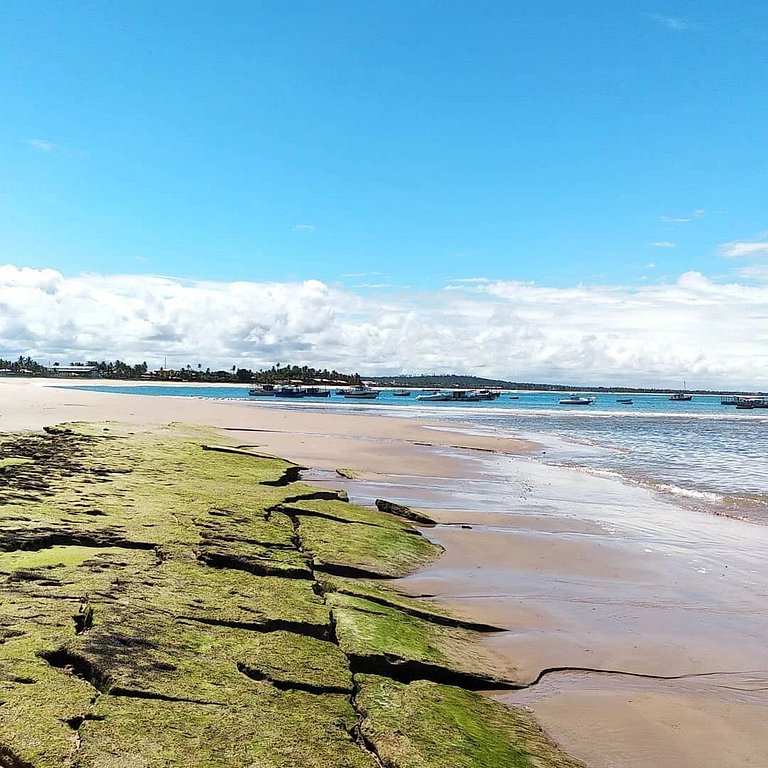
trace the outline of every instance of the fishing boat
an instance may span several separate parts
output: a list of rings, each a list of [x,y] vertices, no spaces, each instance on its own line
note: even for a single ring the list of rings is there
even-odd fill
[[[274,397],[289,398],[302,398],[306,395],[300,387],[286,385],[275,388],[274,393]]]
[[[302,387],[303,396],[308,397],[330,397],[330,389],[322,389],[318,387],[312,386]]]
[[[617,401],[616,402],[620,404],[629,405],[633,404],[633,400],[628,398],[626,399],[617,399]]]
[[[496,399],[500,396],[500,392],[487,389],[476,390],[476,394],[477,394],[481,400],[487,400],[491,401]]]
[[[574,394],[568,397],[559,400],[559,404],[564,405],[590,405],[595,401],[595,397],[586,397],[579,395]]]
[[[484,399],[480,394],[474,391],[460,390],[444,390],[440,392],[419,394],[416,398],[416,400],[427,402],[476,402]]]
[[[379,391],[370,388],[362,385],[360,385],[349,389],[341,390],[340,393],[344,398],[361,399],[376,399],[379,395]]]
[[[684,380],[684,385],[683,390],[675,393],[670,396],[668,400],[675,402],[684,402],[691,401],[693,396],[686,392],[686,383]]]
[[[266,384],[259,387],[250,388],[248,391],[249,396],[256,397],[275,396],[274,385]]]

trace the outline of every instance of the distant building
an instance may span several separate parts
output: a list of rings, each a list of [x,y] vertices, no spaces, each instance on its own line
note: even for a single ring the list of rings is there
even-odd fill
[[[72,378],[98,378],[100,374],[97,366],[83,365],[74,365],[70,366],[50,366],[45,368],[46,375],[50,376]]]

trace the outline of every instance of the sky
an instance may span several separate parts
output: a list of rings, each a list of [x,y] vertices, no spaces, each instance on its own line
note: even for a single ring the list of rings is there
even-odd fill
[[[280,2],[3,0],[0,17],[0,357],[32,356],[44,362],[107,359],[225,368],[297,363],[379,374],[452,371],[524,381],[662,386],[768,389],[768,6],[761,2],[484,1]]]

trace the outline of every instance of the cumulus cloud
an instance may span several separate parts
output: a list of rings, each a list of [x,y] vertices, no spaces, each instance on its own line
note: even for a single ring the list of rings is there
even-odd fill
[[[736,241],[723,244],[720,247],[720,254],[727,258],[757,257],[764,256],[768,256],[768,241]]]
[[[768,285],[714,281],[696,272],[687,272],[673,282],[661,285],[552,287],[530,283],[487,279],[445,285],[441,290],[385,289],[372,293],[331,286],[316,279],[293,283],[187,281],[169,277],[86,274],[68,278],[51,269],[37,270],[8,265],[0,268],[0,357],[31,356],[40,360],[121,359],[158,366],[166,356],[172,366],[251,367],[290,362],[368,373],[472,372],[518,380],[593,383],[671,384],[685,377],[694,387],[765,387],[768,371]]]

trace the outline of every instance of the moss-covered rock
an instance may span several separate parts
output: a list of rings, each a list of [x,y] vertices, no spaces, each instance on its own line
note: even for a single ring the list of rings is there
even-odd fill
[[[397,529],[359,524],[342,523],[322,518],[301,518],[300,533],[304,549],[312,555],[315,569],[329,573],[348,576],[392,578],[405,575],[413,570],[434,560],[441,550],[423,537]]]
[[[334,592],[344,595],[364,598],[370,601],[401,610],[406,613],[432,623],[447,626],[460,627],[480,632],[491,632],[504,631],[504,627],[468,620],[458,617],[435,601],[410,597],[398,592],[390,583],[368,579],[353,579],[335,576],[324,576],[321,580],[322,589],[327,593]]]
[[[376,760],[350,736],[357,718],[348,697],[334,694],[322,696],[298,691],[280,691],[266,683],[252,682],[252,699],[247,705],[226,707],[106,696],[100,698],[94,709],[95,718],[85,722],[79,731],[82,741],[78,757],[80,768],[167,768],[239,768],[244,765],[262,768],[377,768]]]
[[[0,766],[19,768],[240,768],[381,768],[370,744],[375,742],[387,766],[438,766],[439,745],[430,743],[429,730],[473,734],[488,702],[464,691],[437,696],[433,690],[459,690],[413,682],[408,687],[364,675],[356,685],[352,673],[377,671],[408,681],[423,677],[482,687],[512,678],[477,651],[475,631],[437,607],[399,595],[379,580],[361,580],[350,576],[396,577],[434,559],[441,551],[402,519],[351,504],[332,491],[318,491],[298,481],[297,465],[221,444],[210,430],[174,425],[158,430],[117,425],[70,424],[38,434],[0,436],[0,743]],[[481,762],[523,739],[522,754],[534,741],[524,732],[492,726],[500,745],[472,752],[459,738],[457,749],[465,764],[447,758],[443,765],[487,766],[506,763]],[[423,686],[423,713],[415,715],[418,687]]]
[[[405,685],[383,677],[363,675],[355,677],[359,687],[356,703],[363,716],[360,731],[388,768],[472,768],[497,766],[505,768],[578,768],[580,764],[564,755],[544,734],[530,715],[521,710],[511,710],[496,702],[456,687],[436,684],[421,680]]]
[[[478,648],[476,633],[459,627],[441,626],[409,614],[397,608],[341,593],[331,593],[326,598],[332,609],[336,633],[340,646],[351,659],[355,670],[373,671],[400,679],[408,680],[421,678],[465,684],[472,687],[486,688],[520,687],[516,680],[516,670],[508,668],[489,653]]]

